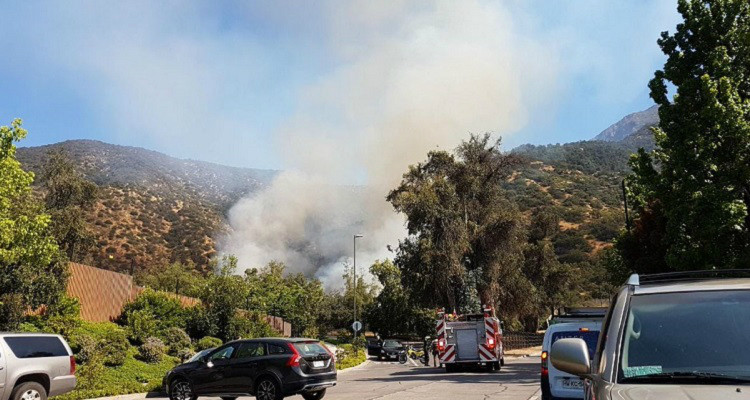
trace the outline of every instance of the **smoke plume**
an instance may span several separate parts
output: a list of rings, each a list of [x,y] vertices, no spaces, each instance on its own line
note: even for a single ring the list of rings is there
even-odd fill
[[[286,168],[267,189],[239,201],[229,213],[232,232],[223,242],[222,252],[236,254],[242,266],[261,266],[272,260],[284,261],[290,269],[321,278],[329,288],[340,285],[343,265],[352,255],[352,234],[361,233],[365,236],[358,240],[357,264],[364,270],[376,259],[390,256],[385,246],[394,245],[405,235],[404,218],[394,213],[384,196],[397,185],[409,165],[423,160],[430,149],[453,149],[471,133],[489,132],[506,136],[522,128],[527,121],[529,108],[540,105],[554,88],[557,55],[548,48],[517,33],[511,15],[501,7],[477,1],[411,2],[357,2],[343,2],[327,5],[325,24],[337,67],[300,93],[296,110],[276,135]]]

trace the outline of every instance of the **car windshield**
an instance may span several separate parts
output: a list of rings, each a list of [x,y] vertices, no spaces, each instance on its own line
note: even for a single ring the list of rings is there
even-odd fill
[[[401,347],[401,345],[398,341],[394,340],[385,340],[383,344],[383,347],[390,348],[396,348]]]
[[[750,380],[750,294],[750,290],[735,290],[729,291],[684,292],[640,295],[632,296],[623,338],[619,382],[660,382],[669,383],[679,379],[688,382],[703,383],[708,380]]]
[[[204,356],[214,349],[215,348],[211,348],[199,352],[189,359],[188,362],[193,362],[197,361]]]

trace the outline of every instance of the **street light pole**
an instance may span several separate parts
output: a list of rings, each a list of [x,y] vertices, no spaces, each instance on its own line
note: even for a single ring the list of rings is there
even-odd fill
[[[356,262],[356,242],[357,238],[361,238],[364,236],[360,234],[355,234],[353,237],[353,286],[354,308],[354,322],[358,321],[357,320],[357,291],[356,293],[357,285]],[[354,335],[356,339],[356,332],[355,330]]]

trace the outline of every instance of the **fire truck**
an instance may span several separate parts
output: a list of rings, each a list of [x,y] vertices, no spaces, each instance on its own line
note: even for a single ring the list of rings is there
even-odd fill
[[[452,372],[462,365],[479,365],[484,367],[488,370],[499,370],[504,364],[504,356],[501,325],[492,307],[483,306],[483,314],[458,315],[445,313],[444,309],[438,310],[438,318],[436,322],[437,338],[437,345],[440,363],[445,366],[447,372]]]

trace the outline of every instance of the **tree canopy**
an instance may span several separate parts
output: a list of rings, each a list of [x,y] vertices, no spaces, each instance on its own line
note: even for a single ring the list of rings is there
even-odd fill
[[[642,150],[630,161],[634,172],[628,179],[631,199],[637,213],[633,232],[624,236],[618,244],[628,268],[638,272],[653,272],[663,270],[730,268],[748,264],[750,257],[750,43],[750,3],[745,0],[679,0],[678,9],[684,20],[672,35],[665,31],[657,42],[668,59],[662,69],[657,71],[649,84],[651,97],[659,105],[660,125],[654,131],[657,148],[651,153]]]
[[[30,308],[34,309],[44,305],[53,306],[59,299],[65,288],[66,276],[66,267],[56,242],[49,229],[50,216],[43,212],[42,205],[32,196],[31,185],[34,178],[33,174],[23,170],[15,157],[16,149],[14,143],[24,138],[27,134],[20,120],[16,118],[11,125],[0,127],[0,330],[11,330],[16,328],[24,312]]]

